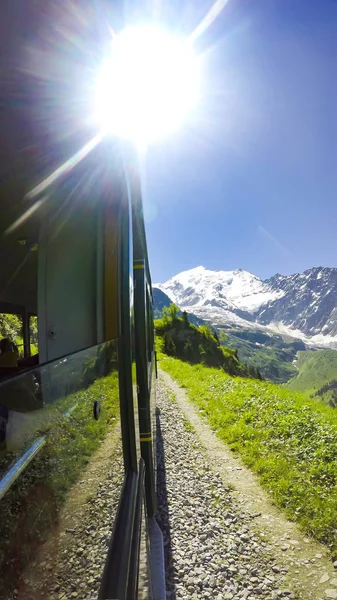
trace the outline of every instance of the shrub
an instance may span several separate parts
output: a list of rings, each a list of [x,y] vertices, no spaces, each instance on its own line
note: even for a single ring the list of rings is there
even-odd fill
[[[209,324],[204,324],[198,327],[190,323],[186,312],[182,314],[182,317],[177,317],[177,308],[174,304],[169,307],[165,307],[162,312],[162,318],[155,321],[155,327],[157,335],[163,336],[163,344],[162,348],[164,353],[170,356],[176,357],[189,362],[192,364],[201,363],[207,366],[220,368],[232,375],[239,375],[257,378],[261,378],[259,370],[255,367],[248,368],[240,363],[237,350],[228,348],[220,345],[219,337]]]

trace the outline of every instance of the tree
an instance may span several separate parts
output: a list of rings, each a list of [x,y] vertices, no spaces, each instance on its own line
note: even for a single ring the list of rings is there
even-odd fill
[[[205,323],[205,324],[199,326],[199,331],[204,335],[206,339],[210,340],[214,340],[214,333],[209,323]]]
[[[183,311],[182,313],[182,317],[183,323],[185,328],[189,328],[190,322],[189,324],[188,316],[186,311]]]
[[[194,353],[193,346],[192,342],[191,337],[188,337],[185,343],[184,347],[183,352],[185,356],[188,361],[192,361],[194,357]]]
[[[225,344],[225,343],[227,340],[227,335],[224,329],[220,329],[220,333],[219,337],[220,341],[221,344]]]
[[[171,321],[171,317],[170,308],[171,307],[165,306],[162,310],[161,316],[165,325],[169,325]]]
[[[175,304],[173,303],[168,307],[164,307],[162,311],[162,316],[164,319],[168,319],[175,320],[179,311],[179,307]]]
[[[37,316],[30,316],[29,324],[30,330],[30,337],[31,343],[35,345],[36,347],[38,344],[38,323]]]
[[[170,333],[165,333],[163,337],[164,342],[163,345],[163,349],[165,353],[169,355],[174,356],[176,355],[176,346],[172,338],[169,334]]]
[[[22,318],[18,315],[7,313],[0,313],[0,338],[7,338],[16,345],[18,346],[20,354],[23,354],[23,327]]]
[[[172,320],[176,319],[177,317],[178,311],[179,313],[179,308],[176,304],[172,303],[169,308],[170,313]]]

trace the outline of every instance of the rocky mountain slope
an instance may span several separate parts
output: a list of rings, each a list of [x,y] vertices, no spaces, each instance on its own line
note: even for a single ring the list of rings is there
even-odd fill
[[[280,383],[286,382],[298,373],[294,365],[298,351],[307,349],[303,341],[287,336],[283,336],[278,333],[273,332],[259,326],[255,331],[252,327],[245,329],[232,327],[227,324],[226,329],[227,338],[225,345],[230,348],[237,349],[240,361],[253,367],[257,367],[264,378]],[[153,289],[154,307],[154,314],[155,318],[159,318],[164,307],[169,307],[172,301],[167,295],[155,286]],[[192,313],[187,312],[189,321],[196,325],[201,325],[207,322]]]
[[[153,292],[154,314],[154,318],[157,319],[161,317],[163,308],[168,307],[172,304],[172,300],[163,292],[157,287],[153,287]],[[189,322],[193,324],[198,326],[206,323],[206,321],[187,311]],[[179,311],[178,315],[181,316],[181,311]]]
[[[240,269],[232,271],[212,271],[200,266],[179,274],[162,284],[155,285],[180,307],[219,327],[223,326],[232,329],[250,329],[276,333],[302,339],[306,344],[324,347],[337,347],[337,269],[332,268],[316,267],[299,274],[284,276],[278,274],[267,280],[263,281],[256,276]]]

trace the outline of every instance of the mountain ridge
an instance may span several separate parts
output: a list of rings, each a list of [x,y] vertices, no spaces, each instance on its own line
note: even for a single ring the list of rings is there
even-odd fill
[[[247,330],[234,328],[230,329],[226,325],[226,346],[238,351],[238,356],[241,362],[249,366],[258,368],[263,377],[278,383],[283,383],[296,375],[297,371],[294,364],[298,350],[305,350],[306,346],[302,341],[294,338],[284,337],[281,334],[251,329]],[[172,300],[160,289],[153,287],[154,314],[155,318],[160,318],[164,307],[168,307],[172,304]],[[192,313],[187,313],[190,322],[196,325],[206,324],[206,321],[199,318]]]
[[[330,267],[314,267],[301,273],[290,275],[282,275],[278,273],[268,279],[264,280],[242,269],[224,271],[220,270],[214,271],[201,266],[181,272],[162,284],[154,284],[182,309],[194,314],[218,327],[224,327],[270,331],[304,340],[306,344],[321,347],[337,347],[337,269]]]

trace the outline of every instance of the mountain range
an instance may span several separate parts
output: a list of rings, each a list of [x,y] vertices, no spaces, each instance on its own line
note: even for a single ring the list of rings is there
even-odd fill
[[[269,336],[277,334],[286,339],[302,340],[308,347],[324,347],[337,348],[337,268],[315,267],[304,272],[291,275],[283,275],[277,274],[265,281],[254,275],[241,269],[230,271],[213,271],[200,266],[178,274],[164,283],[153,285],[183,310],[193,314],[217,327],[223,327],[230,332],[255,331]]]

